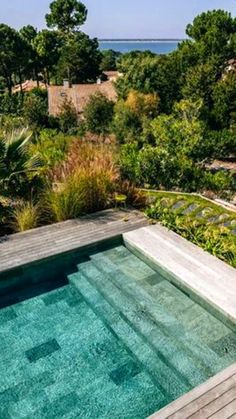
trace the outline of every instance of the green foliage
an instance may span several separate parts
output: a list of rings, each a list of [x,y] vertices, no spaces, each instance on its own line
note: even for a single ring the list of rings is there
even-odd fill
[[[4,79],[10,96],[12,92],[13,80],[13,75],[14,73],[18,74],[19,78],[21,79],[23,73],[28,59],[29,59],[29,52],[27,43],[25,42],[17,31],[4,24],[0,24],[0,43],[1,47],[0,52],[0,74]]]
[[[24,97],[19,93],[13,95],[9,95],[9,94],[4,93],[0,95],[0,114],[5,115],[10,115],[19,116],[22,114],[22,110],[24,101]]]
[[[19,232],[23,232],[37,227],[39,223],[40,217],[40,211],[39,206],[32,203],[33,202],[21,201],[23,202],[19,202],[17,206],[13,209],[12,214],[12,220],[11,224],[13,228],[14,231]]]
[[[69,79],[70,82],[75,84],[80,83],[91,82],[95,81],[100,73],[101,53],[99,50],[99,47],[97,39],[90,39],[89,36],[81,32],[77,32],[69,37],[62,47],[60,52],[60,56],[57,67],[57,76],[59,80],[65,79]]]
[[[126,104],[124,100],[119,100],[115,105],[114,109],[113,128],[117,138],[120,143],[129,142],[130,140],[134,141],[138,141],[142,131],[142,123],[138,115],[133,112]]]
[[[236,22],[234,18],[228,12],[221,10],[214,10],[202,14],[198,16],[194,19],[193,23],[188,25],[186,31],[188,36],[196,41],[201,52],[201,56],[205,58],[212,57],[219,59],[224,62],[226,59],[231,58],[232,54],[231,46],[230,41],[231,36],[236,33]]]
[[[47,101],[46,101],[42,98],[36,95],[30,95],[25,99],[24,103],[23,114],[25,120],[29,127],[36,131],[46,126],[47,126],[48,118],[48,110]]]
[[[194,212],[192,215],[184,215],[181,209],[179,210],[174,210],[173,207],[176,202],[186,199],[181,195],[171,199],[166,197],[162,198],[161,193],[156,201],[156,202],[146,209],[146,214],[151,218],[160,221],[163,225],[179,234],[210,253],[235,267],[236,267],[236,241],[229,229],[207,222],[207,219],[203,220],[198,218]],[[211,216],[215,216],[220,214],[220,209],[215,210],[212,208]],[[188,207],[191,203],[195,203],[193,197],[186,205],[184,208]],[[200,212],[201,207],[198,207],[198,212]],[[202,209],[204,209],[203,203]],[[198,200],[196,203],[199,204]]]
[[[59,59],[60,53],[60,48],[62,43],[62,39],[56,31],[43,30],[37,34],[33,41],[33,46],[38,58],[40,66],[43,70],[44,74],[44,79],[48,85],[50,83],[51,73],[54,69]]]
[[[13,132],[11,135],[0,138],[0,186],[1,194],[5,194],[9,196],[21,196],[25,193],[30,193],[30,185],[31,187],[29,176],[34,177],[37,173],[41,165],[38,155],[31,155],[30,157],[29,151],[31,136],[25,129],[19,133]]]
[[[89,101],[84,110],[84,115],[86,122],[87,127],[89,131],[95,134],[100,135],[106,135],[110,130],[110,125],[113,117],[113,113],[114,103],[111,101],[104,95],[100,93],[97,93],[90,97]]]
[[[62,164],[66,156],[69,149],[69,146],[72,140],[71,137],[66,136],[62,133],[58,133],[57,130],[49,129],[43,129],[40,133],[36,141],[30,145],[30,155],[38,155],[42,166],[41,173],[45,178],[47,175],[48,169],[53,169],[57,164]]]
[[[236,123],[236,73],[230,73],[223,78],[218,81],[213,87],[213,112],[212,112],[216,122],[218,128],[222,129],[227,128]]]
[[[66,100],[61,107],[59,117],[58,116],[59,124],[60,128],[63,133],[68,133],[72,131],[78,126],[78,115],[73,103]]]
[[[75,30],[78,30],[81,25],[85,23],[87,16],[87,10],[85,6],[82,2],[75,0],[54,0],[50,5],[50,13],[46,15],[46,21],[49,28],[55,28],[65,33],[68,33]]]
[[[160,108],[161,112],[170,112],[173,102],[177,100],[179,96],[178,79],[178,69],[174,60],[172,60],[171,56],[157,56],[154,54],[147,52],[144,53],[126,54],[121,58],[119,65],[119,70],[123,73],[123,77],[119,78],[116,83],[118,93],[120,97],[126,98],[130,90],[135,90],[146,94],[151,93],[156,93],[160,98]]]
[[[111,49],[109,50],[102,51],[102,58],[100,67],[101,71],[106,71],[117,70],[117,61],[121,56],[122,54],[118,52]]]

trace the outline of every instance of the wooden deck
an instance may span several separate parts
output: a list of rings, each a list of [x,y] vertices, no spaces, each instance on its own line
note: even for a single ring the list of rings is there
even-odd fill
[[[194,419],[205,419],[209,418],[214,419],[236,419],[236,363],[222,372],[218,374],[203,384],[191,391],[150,417],[150,419],[185,419],[189,418]]]
[[[139,228],[148,224],[148,220],[139,212],[134,210],[108,210],[85,216],[77,219],[42,227],[29,231],[8,236],[0,240],[0,273],[43,259],[53,256],[60,253],[64,253],[78,248],[121,235],[126,232]]]

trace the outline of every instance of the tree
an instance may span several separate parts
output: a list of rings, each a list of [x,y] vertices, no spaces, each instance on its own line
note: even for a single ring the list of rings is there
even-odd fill
[[[22,75],[28,61],[29,55],[29,51],[26,42],[22,39],[17,31],[4,24],[0,24],[0,74],[4,79],[10,96],[12,92],[13,80],[13,75],[18,75],[20,83],[22,82]]]
[[[39,32],[33,41],[33,45],[38,57],[40,61],[40,66],[43,68],[44,74],[45,83],[50,84],[50,79],[52,71],[56,65],[59,59],[59,52],[62,40],[56,31],[43,30]]]
[[[120,58],[122,54],[119,52],[110,49],[108,50],[102,51],[102,58],[100,67],[101,71],[106,71],[117,70],[117,60]]]
[[[66,34],[77,30],[85,23],[87,16],[87,10],[85,6],[82,2],[75,0],[54,0],[50,5],[50,13],[46,15],[46,20],[48,28],[54,28]]]
[[[202,154],[201,147],[204,142],[205,126],[198,118],[202,105],[202,101],[194,102],[186,100],[183,100],[175,105],[175,114],[169,115],[161,115],[152,121],[151,125],[153,130],[153,134],[156,141],[156,146],[167,151],[168,153],[176,155],[183,155],[196,161],[201,160],[202,158]]]
[[[89,131],[95,134],[105,136],[110,130],[110,126],[112,119],[113,115],[114,103],[111,101],[104,95],[100,93],[97,93],[91,96],[89,101],[84,111],[84,115],[86,122],[87,127]]]
[[[118,93],[121,98],[126,98],[130,90],[135,90],[145,94],[152,93],[156,93],[160,98],[160,112],[170,112],[174,101],[179,100],[179,73],[175,61],[170,56],[157,56],[149,52],[144,53],[140,53],[128,54],[124,56],[119,64],[119,70],[123,73],[123,77],[119,78],[116,83]]]
[[[160,99],[156,93],[152,93],[146,94],[138,92],[134,90],[131,90],[128,95],[125,105],[134,113],[140,118],[146,117],[151,118],[156,117],[158,113],[159,107]]]
[[[78,32],[69,37],[68,42],[65,43],[61,50],[61,53],[57,68],[58,69],[57,74],[59,79],[68,78],[71,83],[82,83],[95,81],[100,73],[101,52],[100,53],[97,39],[90,39],[89,36],[81,32]]]
[[[232,53],[230,41],[232,35],[236,33],[236,19],[233,18],[230,13],[223,10],[214,10],[201,14],[194,19],[193,23],[188,25],[186,29],[186,34],[196,42],[202,59],[209,59],[209,57],[213,57],[219,63],[223,63],[227,59],[232,58]]]
[[[236,124],[236,73],[231,73],[226,76],[222,78],[214,85],[213,92],[213,116],[216,122],[218,129],[229,128],[232,124]]]
[[[25,76],[28,78],[36,79],[37,81],[38,87],[39,85],[39,74],[42,70],[39,57],[35,48],[35,46],[34,42],[37,35],[38,34],[37,29],[30,25],[29,25],[22,27],[19,32],[19,33],[21,37],[26,43],[28,47],[29,52],[28,63],[27,61]]]

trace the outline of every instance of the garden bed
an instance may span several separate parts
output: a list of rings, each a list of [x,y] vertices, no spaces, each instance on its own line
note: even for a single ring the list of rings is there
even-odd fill
[[[146,209],[146,214],[151,218],[160,222],[165,226],[177,233],[233,266],[236,267],[236,213],[226,209],[208,200],[195,195],[177,193],[148,191],[148,205]]]

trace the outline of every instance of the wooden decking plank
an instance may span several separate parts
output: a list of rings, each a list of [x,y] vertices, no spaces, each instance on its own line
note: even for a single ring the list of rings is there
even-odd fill
[[[7,240],[0,243],[0,273],[10,269],[12,269],[49,257],[85,246],[120,235],[128,231],[142,227],[148,224],[147,219],[139,212],[135,210],[107,210],[79,218],[81,219],[72,220],[52,225],[46,226],[23,233],[18,233],[14,235],[7,237]]]
[[[149,419],[189,419],[193,413],[196,413],[196,405],[198,410],[205,407],[207,399],[209,393],[209,402],[213,401],[217,393],[214,394],[215,389],[219,390],[223,384],[223,388],[225,392],[228,385],[229,391],[236,381],[236,364],[234,364],[229,367],[216,375],[201,385],[192,390],[159,411],[153,414]],[[200,419],[207,419],[209,415],[205,416],[204,414],[196,416]],[[235,410],[232,414],[236,413],[236,408]]]
[[[236,393],[235,396],[233,400],[217,412],[210,416],[207,417],[210,419],[229,419],[236,411]]]
[[[200,407],[201,405],[204,407],[201,407],[197,410],[195,414],[191,415],[189,415],[189,419],[197,419],[200,417],[208,417],[212,415],[220,410],[232,401],[236,396],[236,382],[233,387],[229,388],[222,394],[218,394],[213,400],[211,399],[212,395],[211,396],[210,392],[206,393],[199,401],[200,403]],[[204,406],[205,401],[209,402]]]

